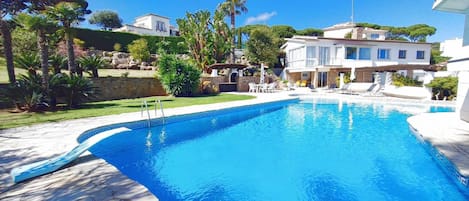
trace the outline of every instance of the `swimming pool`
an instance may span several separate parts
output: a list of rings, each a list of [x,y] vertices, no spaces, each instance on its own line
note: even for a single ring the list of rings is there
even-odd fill
[[[247,107],[167,119],[167,125],[150,128],[141,128],[106,139],[91,149],[92,153],[118,168],[124,174],[145,186],[161,200],[468,200],[467,190],[437,164],[427,149],[410,133],[406,119],[410,116],[407,111],[450,111],[450,108],[423,107],[338,102],[333,100],[314,100],[292,101],[267,104],[263,106]]]

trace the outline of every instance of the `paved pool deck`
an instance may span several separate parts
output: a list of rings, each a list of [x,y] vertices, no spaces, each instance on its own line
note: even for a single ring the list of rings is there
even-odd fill
[[[143,186],[128,178],[111,165],[87,152],[71,164],[53,173],[45,175],[17,184],[12,183],[9,173],[12,168],[53,157],[68,151],[78,144],[76,139],[85,131],[101,126],[124,122],[146,120],[139,112],[88,118],[36,125],[3,130],[0,130],[0,200],[159,200]],[[411,104],[424,105],[431,105],[454,106],[453,102],[418,101],[384,97],[373,97],[327,93],[315,93],[296,91],[282,92],[267,94],[252,94],[258,97],[250,100],[166,109],[165,115],[170,116],[224,109],[228,108],[297,98],[298,95],[305,97],[320,97],[337,99],[345,101],[372,103],[389,103],[389,105],[407,105]],[[434,139],[443,137],[448,140],[440,142],[442,148],[452,146],[452,143],[458,143],[457,151],[448,152],[447,157],[469,164],[469,136],[469,125],[458,122],[456,130],[465,138],[447,138],[445,128],[432,132]],[[423,127],[430,126],[429,131],[433,129],[435,124],[428,124],[428,122],[452,122],[456,119],[450,112],[438,117],[431,115],[419,115],[417,119],[408,122],[416,122]],[[418,131],[425,131],[418,126]]]

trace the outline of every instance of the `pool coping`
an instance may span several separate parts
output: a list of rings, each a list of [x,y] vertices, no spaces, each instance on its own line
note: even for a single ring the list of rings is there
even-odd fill
[[[428,145],[430,153],[432,156],[451,175],[455,177],[461,184],[467,188],[469,188],[469,123],[461,120],[460,119],[456,112],[442,112],[440,113],[425,113],[409,117],[407,120],[409,128],[416,137],[423,143]]]

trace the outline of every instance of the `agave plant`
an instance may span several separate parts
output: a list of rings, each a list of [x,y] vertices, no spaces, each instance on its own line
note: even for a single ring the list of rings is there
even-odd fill
[[[49,58],[49,65],[53,70],[54,74],[58,74],[61,73],[61,69],[64,68],[66,68],[67,62],[67,58],[59,54],[54,54],[56,55],[51,55]]]
[[[72,75],[70,76],[64,74],[63,77],[66,83],[64,86],[64,97],[67,102],[67,105],[72,108],[79,106],[82,103],[87,99],[91,98],[95,93],[96,92],[96,88],[94,87],[93,82],[89,79],[82,77]]]
[[[40,62],[39,56],[36,54],[22,54],[24,55],[19,55],[19,56],[15,58],[15,62],[18,67],[20,68],[27,69],[30,75],[31,74],[36,74],[36,70],[39,70],[41,65]]]
[[[98,70],[99,68],[103,68],[106,64],[106,61],[104,60],[99,56],[91,55],[93,56],[89,56],[81,57],[78,61],[78,62],[80,66],[83,70],[91,75],[92,75],[93,78],[98,78]]]
[[[42,89],[42,76],[38,74],[27,73],[29,75],[20,75],[16,82],[10,85],[7,96],[14,102],[18,109],[27,110],[25,111],[32,112],[36,111],[42,106],[47,105],[45,98],[45,92],[43,87]]]

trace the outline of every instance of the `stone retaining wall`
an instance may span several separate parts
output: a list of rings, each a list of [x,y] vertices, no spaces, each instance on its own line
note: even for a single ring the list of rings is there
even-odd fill
[[[109,77],[104,77],[102,78],[93,78],[92,80],[94,84],[98,89],[99,92],[96,97],[93,98],[92,101],[99,101],[108,100],[123,99],[144,97],[155,96],[160,96],[167,95],[159,80],[152,78],[131,78]]]

